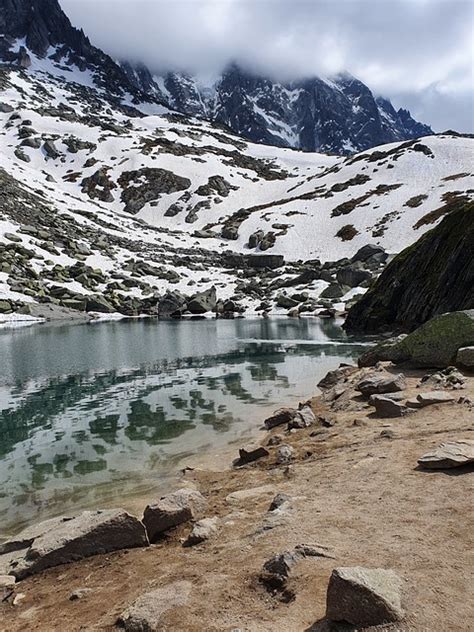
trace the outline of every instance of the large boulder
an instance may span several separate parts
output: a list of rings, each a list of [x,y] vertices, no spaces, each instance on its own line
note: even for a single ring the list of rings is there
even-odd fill
[[[404,615],[401,603],[402,581],[396,573],[390,570],[378,569],[369,569],[360,567],[346,568],[333,569],[328,588],[326,616],[330,621],[343,622],[362,627],[375,626],[387,623],[399,621]]]
[[[372,287],[349,311],[345,326],[348,331],[369,333],[397,329],[410,331],[437,315],[447,312],[466,310],[474,308],[474,209],[474,203],[456,202],[439,210],[447,213],[442,222],[393,259]]]
[[[146,528],[150,542],[154,542],[160,535],[172,528],[189,521],[201,517],[207,508],[207,502],[203,496],[197,491],[189,489],[180,489],[159,499],[157,502],[147,506],[144,511],[143,522]]]
[[[187,309],[187,302],[185,297],[178,291],[173,291],[166,294],[158,301],[158,313],[160,318],[167,318],[178,317]]]
[[[214,286],[212,288],[196,294],[188,301],[187,305],[187,309],[193,314],[204,314],[208,312],[212,311],[216,308],[217,300],[216,290]]]
[[[389,360],[395,362],[409,362],[415,366],[426,367],[439,367],[443,368],[456,362],[457,354],[459,349],[474,344],[474,309],[443,314],[432,319],[405,337],[401,337],[394,341],[386,341],[371,349],[359,359],[360,366],[366,366],[373,365],[380,360]]]
[[[455,362],[458,349],[474,343],[474,309],[444,314],[432,319],[413,332],[401,341],[400,346],[412,362],[418,366],[445,367]]]
[[[157,632],[164,629],[163,622],[163,617],[167,611],[173,608],[185,605],[188,600],[192,586],[190,582],[186,581],[178,581],[144,594],[137,598],[120,616],[117,623],[127,632]]]
[[[101,511],[86,511],[75,517],[61,517],[46,521],[25,530],[14,538],[4,543],[0,548],[0,573],[12,574],[18,579],[38,573],[48,568],[80,560],[84,558],[121,549],[146,546],[149,544],[144,525],[135,517],[120,509],[113,509]]]

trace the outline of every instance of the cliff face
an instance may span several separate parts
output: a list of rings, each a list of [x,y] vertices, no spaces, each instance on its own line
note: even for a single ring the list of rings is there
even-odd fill
[[[447,312],[474,308],[474,202],[459,204],[448,214],[438,226],[426,234],[413,245],[400,253],[389,265],[366,295],[350,309],[345,326],[348,332],[374,333],[386,330],[397,330],[410,331],[434,316]]]

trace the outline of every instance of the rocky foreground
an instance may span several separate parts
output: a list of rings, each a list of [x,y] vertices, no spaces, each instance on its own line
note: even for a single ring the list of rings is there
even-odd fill
[[[294,408],[280,409],[264,421],[265,432],[257,445],[243,446],[234,455],[206,458],[183,471],[174,493],[135,505],[137,517],[120,508],[90,511],[71,517],[60,517],[30,527],[0,545],[0,576],[2,630],[63,630],[65,620],[70,630],[271,630],[468,630],[474,611],[468,596],[472,585],[472,475],[474,468],[474,346],[466,346],[474,334],[472,311],[444,315],[435,320],[471,322],[471,328],[453,327],[459,332],[435,343],[436,330],[430,322],[401,340],[413,355],[402,364],[378,360],[376,348],[361,358],[360,366],[342,365],[318,383],[322,394]],[[421,368],[428,360],[418,350],[424,346],[437,368]]]

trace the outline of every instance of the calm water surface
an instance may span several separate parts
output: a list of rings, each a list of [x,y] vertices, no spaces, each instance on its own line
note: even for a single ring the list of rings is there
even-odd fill
[[[268,412],[281,405],[293,405],[315,393],[318,380],[338,363],[357,357],[363,346],[348,340],[337,324],[311,319],[163,321],[144,320],[74,325],[44,325],[0,332],[0,535],[49,516],[93,506],[117,504],[127,496],[161,491],[184,458],[249,437]]]

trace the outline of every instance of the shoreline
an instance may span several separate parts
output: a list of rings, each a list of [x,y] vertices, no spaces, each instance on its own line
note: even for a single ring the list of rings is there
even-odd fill
[[[187,522],[171,530],[150,547],[100,555],[52,569],[19,582],[18,588],[25,596],[18,607],[1,606],[7,632],[20,630],[27,620],[31,630],[59,630],[58,621],[73,617],[72,630],[87,629],[115,630],[114,624],[124,608],[145,592],[181,581],[189,582],[190,592],[185,604],[163,613],[163,625],[189,632],[239,629],[246,632],[267,631],[271,629],[320,630],[324,620],[325,594],[329,576],[334,567],[359,565],[394,569],[403,579],[403,601],[406,617],[396,630],[422,632],[437,627],[462,632],[473,611],[464,592],[471,572],[467,555],[472,537],[465,519],[471,511],[468,492],[472,469],[459,471],[460,476],[447,476],[442,472],[421,472],[417,466],[417,458],[445,440],[469,438],[473,430],[474,375],[464,372],[464,389],[452,391],[453,401],[423,408],[402,419],[378,419],[367,401],[354,391],[354,381],[370,373],[403,374],[405,382],[404,396],[411,397],[431,387],[420,385],[422,376],[434,371],[411,370],[385,363],[375,369],[355,369],[350,379],[340,379],[310,402],[317,421],[309,427],[285,431],[285,425],[266,431],[259,442],[270,455],[235,469],[230,458],[239,456],[232,446],[210,462],[201,457],[184,468],[179,487],[199,491],[208,501],[206,515],[217,519],[218,531],[209,540],[188,549],[182,546],[192,526]],[[303,560],[291,573],[286,588],[294,597],[286,603],[277,590],[270,590],[261,582],[263,562],[273,555],[301,544],[328,547],[334,557]],[[284,444],[294,450],[288,462],[278,463],[278,450]],[[92,589],[83,600],[69,601],[71,591],[84,587]],[[279,492],[288,498],[277,511],[269,511],[270,502]],[[330,393],[339,387],[343,391],[335,400]],[[454,580],[451,559],[457,559]]]

